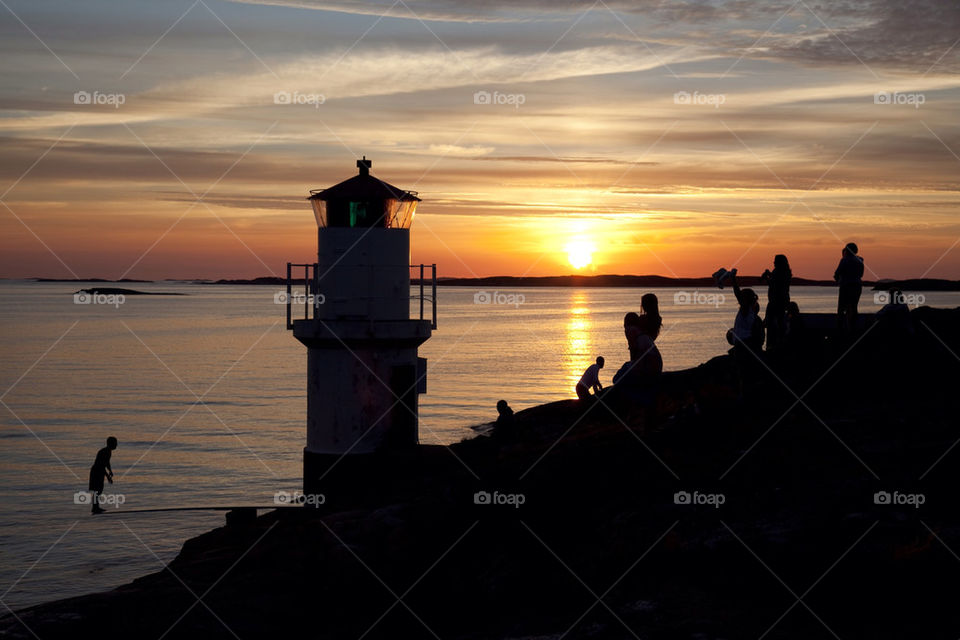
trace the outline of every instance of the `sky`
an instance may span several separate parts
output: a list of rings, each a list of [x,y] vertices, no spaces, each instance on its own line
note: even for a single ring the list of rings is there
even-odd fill
[[[176,0],[0,0],[0,277],[183,279],[284,275],[286,262],[314,262],[317,229],[305,196],[355,175],[357,157],[371,158],[375,176],[422,197],[412,229],[412,262],[437,263],[440,276],[607,274],[708,275],[722,265],[757,274],[785,252],[797,276],[829,279],[846,241],[858,242],[870,278],[960,277],[960,74],[960,4],[943,0],[625,1],[482,0],[272,1]]]

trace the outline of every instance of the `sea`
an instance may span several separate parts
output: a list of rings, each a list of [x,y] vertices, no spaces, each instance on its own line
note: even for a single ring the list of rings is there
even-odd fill
[[[85,500],[89,466],[108,435],[119,439],[113,458],[115,483],[106,487],[107,509],[273,504],[276,495],[299,490],[306,431],[306,349],[288,332],[280,287],[166,282],[113,285],[178,296],[74,297],[81,284],[0,279],[0,602],[14,610],[41,602],[110,589],[160,569],[175,557],[185,540],[223,524],[224,512],[188,511],[92,516]],[[628,355],[622,327],[623,314],[638,310],[642,293],[656,292],[665,324],[658,342],[666,371],[693,367],[727,351],[725,332],[732,324],[737,306],[730,289],[539,288],[484,289],[440,286],[437,292],[438,326],[419,353],[428,360],[427,393],[420,397],[420,442],[447,445],[477,435],[473,428],[496,419],[496,401],[504,399],[516,410],[575,396],[574,384],[599,354],[607,360],[600,379],[605,385]],[[805,312],[833,312],[836,304],[836,288],[793,287],[791,296]],[[911,302],[943,307],[960,307],[960,292],[922,292]],[[877,310],[873,292],[865,290],[860,310]],[[419,301],[413,300],[412,314],[419,318]]]

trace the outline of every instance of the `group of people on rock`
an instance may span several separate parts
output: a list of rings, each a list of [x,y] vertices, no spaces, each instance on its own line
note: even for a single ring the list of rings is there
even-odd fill
[[[634,387],[643,387],[647,383],[655,379],[663,370],[663,360],[656,343],[663,325],[663,321],[659,310],[659,300],[655,294],[647,293],[641,297],[641,312],[628,312],[624,317],[623,324],[629,358],[613,376],[613,384]],[[602,391],[603,387],[599,380],[599,373],[606,363],[601,355],[585,371],[575,387],[579,400],[586,400]]]
[[[764,343],[767,351],[777,351],[791,347],[799,347],[804,333],[804,321],[797,303],[790,299],[792,273],[787,255],[779,254],[774,257],[772,270],[766,269],[760,278],[767,286],[767,306],[761,318],[760,296],[751,288],[741,288],[737,278],[737,270],[719,270],[715,276],[720,287],[729,279],[738,304],[733,326],[727,331],[726,338],[737,361],[743,364],[763,351]],[[663,323],[656,294],[648,293],[641,297],[641,313],[629,312],[624,316],[624,332],[630,357],[613,377],[613,383],[636,388],[645,386],[663,371],[663,361],[656,344]],[[858,316],[857,308],[862,291],[864,263],[856,244],[852,242],[843,247],[841,259],[834,273],[834,280],[838,283],[837,329],[842,334],[853,334],[857,328]],[[584,401],[604,390],[598,376],[606,363],[601,355],[585,371],[575,387],[578,398]]]
[[[721,290],[727,282],[731,284],[738,306],[733,325],[726,333],[726,338],[731,347],[730,352],[741,374],[758,363],[765,344],[767,352],[796,353],[805,348],[806,326],[798,305],[790,296],[792,273],[787,255],[777,254],[773,261],[773,268],[765,270],[759,281],[767,285],[767,305],[761,318],[760,295],[751,288],[741,288],[737,278],[737,269],[721,269],[713,276]],[[629,312],[624,316],[623,325],[629,358],[613,376],[613,387],[636,400],[650,399],[654,384],[663,370],[663,360],[656,343],[663,326],[657,295],[648,292],[640,298],[640,312]],[[858,304],[861,296],[864,262],[855,243],[851,242],[843,247],[840,261],[834,273],[834,279],[838,286],[837,317],[836,331],[842,337],[852,336],[858,330]],[[587,402],[600,395],[612,391],[601,383],[600,374],[606,363],[603,356],[598,356],[594,363],[588,366],[574,387],[580,402]],[[888,324],[909,324],[909,312],[899,291],[891,291],[892,301],[877,314],[877,319]],[[498,404],[497,430],[506,432],[513,423],[513,410],[502,399]]]

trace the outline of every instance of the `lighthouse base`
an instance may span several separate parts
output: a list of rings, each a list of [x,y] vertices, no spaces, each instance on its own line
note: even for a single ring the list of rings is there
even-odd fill
[[[347,455],[314,453],[303,449],[303,493],[307,496],[323,496],[319,499],[307,500],[306,505],[329,509],[350,508],[360,504],[373,502],[384,493],[385,488],[395,489],[398,484],[409,480],[411,466],[418,469],[417,460],[423,455],[422,446],[413,446],[385,453],[351,454]]]

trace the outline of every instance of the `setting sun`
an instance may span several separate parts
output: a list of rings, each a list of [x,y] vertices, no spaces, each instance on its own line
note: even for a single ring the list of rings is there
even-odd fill
[[[565,249],[567,252],[568,260],[571,266],[578,270],[590,265],[592,261],[592,256],[595,249],[594,245],[590,242],[586,240],[575,240],[566,245]]]

